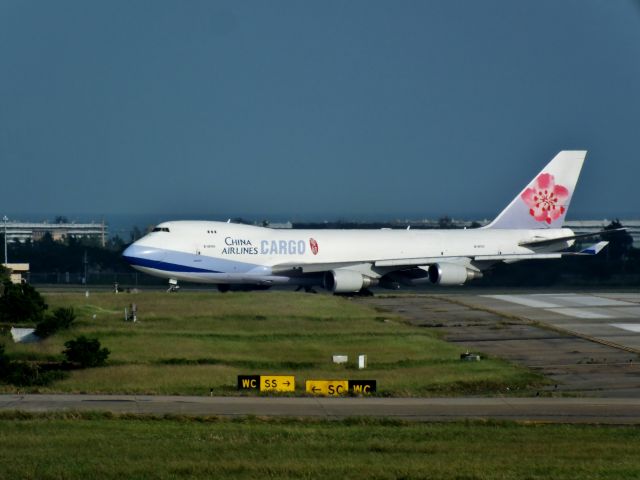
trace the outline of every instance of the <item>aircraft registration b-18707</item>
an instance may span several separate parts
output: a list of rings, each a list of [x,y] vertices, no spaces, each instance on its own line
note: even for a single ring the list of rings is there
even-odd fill
[[[308,287],[321,286],[335,293],[350,293],[364,291],[371,286],[397,288],[401,285],[417,285],[425,283],[444,285],[458,285],[482,276],[482,272],[501,262],[510,263],[523,260],[559,258],[564,255],[595,255],[608,243],[600,242],[580,252],[564,251],[574,244],[576,238],[596,235],[603,232],[579,235],[562,226],[587,151],[561,151],[512,201],[490,224],[478,229],[438,230],[386,229],[374,230],[340,230],[336,229],[284,230],[214,221],[172,221],[159,224],[148,234],[128,247],[123,253],[124,258],[137,270],[168,279],[173,286],[179,281],[217,284],[222,292],[235,285],[264,288],[274,285],[290,285]]]

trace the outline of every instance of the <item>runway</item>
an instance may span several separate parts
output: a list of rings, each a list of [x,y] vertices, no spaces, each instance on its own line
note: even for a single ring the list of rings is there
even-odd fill
[[[490,419],[536,422],[605,424],[640,424],[640,401],[635,399],[609,398],[384,398],[361,398],[219,397],[116,395],[63,395],[0,395],[0,412],[19,410],[29,412],[102,411],[119,414],[178,415],[235,417],[249,416],[311,418],[331,420],[358,417],[390,418],[413,421],[450,421]]]
[[[359,300],[363,303],[401,315],[414,325],[439,331],[447,341],[460,345],[461,349],[502,358],[541,373],[553,382],[542,390],[580,396],[616,397],[640,398],[640,294],[636,291],[616,292],[606,291],[558,291],[522,289],[496,290],[463,288],[439,292],[377,297]]]

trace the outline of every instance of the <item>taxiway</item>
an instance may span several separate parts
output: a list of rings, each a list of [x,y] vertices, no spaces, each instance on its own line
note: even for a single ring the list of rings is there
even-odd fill
[[[482,420],[487,419],[564,423],[635,424],[640,423],[640,401],[633,399],[545,398],[366,398],[216,397],[97,395],[0,395],[0,411],[50,412],[55,411],[106,411],[119,414],[178,415],[234,417],[255,416],[337,419],[356,417],[373,417],[420,421]]]

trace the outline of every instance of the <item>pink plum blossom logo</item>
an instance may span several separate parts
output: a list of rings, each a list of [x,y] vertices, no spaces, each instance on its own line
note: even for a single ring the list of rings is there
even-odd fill
[[[541,173],[534,181],[521,195],[522,200],[529,206],[529,213],[536,221],[550,224],[564,214],[566,210],[564,205],[569,196],[569,192],[567,188],[561,185],[556,185],[553,175],[546,173]]]
[[[311,250],[314,255],[317,255],[319,248],[317,241],[313,238],[310,238],[309,241]]]

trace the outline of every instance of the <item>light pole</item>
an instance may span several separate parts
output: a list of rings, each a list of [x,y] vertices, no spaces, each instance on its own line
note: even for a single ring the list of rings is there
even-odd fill
[[[4,262],[6,266],[8,262],[7,257],[7,224],[8,218],[5,214],[3,217],[4,227]]]

